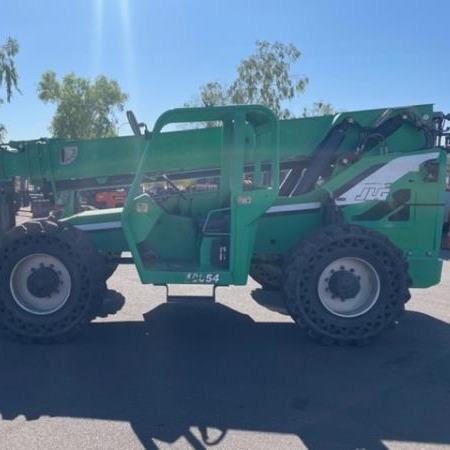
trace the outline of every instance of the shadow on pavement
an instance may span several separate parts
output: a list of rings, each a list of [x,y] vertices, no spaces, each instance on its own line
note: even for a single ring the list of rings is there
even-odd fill
[[[228,429],[296,435],[310,449],[364,448],[369,449],[385,448],[383,440],[450,444],[450,360],[449,355],[450,325],[419,313],[407,312],[401,327],[384,335],[369,347],[323,347],[308,340],[292,323],[256,323],[247,316],[220,305],[192,304],[164,304],[147,313],[143,322],[94,323],[75,343],[58,346],[28,346],[0,341],[0,415],[7,420],[23,414],[29,420],[49,416],[128,421],[146,449],[157,448],[154,439],[171,443],[183,437],[197,450],[225,441]]]

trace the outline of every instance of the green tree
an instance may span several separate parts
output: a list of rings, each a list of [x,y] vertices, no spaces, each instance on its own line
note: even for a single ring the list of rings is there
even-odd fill
[[[215,81],[207,83],[200,88],[200,98],[202,106],[214,105],[216,106],[225,105],[229,102],[228,93],[220,83]]]
[[[109,79],[104,76],[99,76],[92,82],[88,79],[78,77],[73,73],[66,74],[61,81],[57,81],[56,74],[52,71],[48,71],[42,74],[38,87],[39,98],[46,103],[55,103],[57,108],[49,129],[53,136],[72,139],[83,138],[93,138],[108,137],[117,135],[117,126],[118,122],[115,115],[115,111],[123,111],[124,105],[128,98],[127,94],[122,92],[117,82]]]
[[[308,108],[304,108],[302,114],[303,117],[314,117],[326,115],[331,115],[335,113],[335,111],[331,104],[326,102],[318,101],[319,102],[314,102],[312,107]]]
[[[278,41],[271,43],[264,41],[256,41],[256,52],[241,61],[237,68],[237,75],[234,81],[228,86],[215,81],[208,82],[200,87],[198,98],[193,101],[185,103],[185,106],[193,106],[197,105],[208,106],[234,104],[262,104],[271,108],[279,118],[295,117],[293,112],[285,106],[288,101],[292,100],[299,94],[303,93],[309,81],[307,76],[297,76],[292,73],[292,65],[299,60],[301,53],[294,44],[284,44]],[[322,115],[332,111],[331,105],[323,102],[316,102],[313,107],[304,109],[303,115],[309,115],[313,114]],[[212,123],[206,126],[216,125]]]
[[[9,37],[6,42],[6,43],[0,46],[0,89],[5,85],[6,95],[6,101],[10,102],[14,90],[20,92],[18,85],[18,74],[15,65],[14,58],[19,51],[19,44],[14,38]],[[3,138],[6,131],[4,125],[0,124],[0,140]],[[4,99],[0,98],[0,105],[4,103]]]
[[[284,101],[292,100],[298,93],[302,93],[309,81],[307,77],[295,77],[291,72],[291,67],[301,56],[300,51],[292,44],[287,45],[277,41],[272,44],[266,41],[256,41],[256,52],[242,61],[237,68],[238,76],[230,86],[228,92],[232,104],[247,104],[256,103],[268,106],[281,118],[287,118],[293,115],[291,111],[283,106]]]

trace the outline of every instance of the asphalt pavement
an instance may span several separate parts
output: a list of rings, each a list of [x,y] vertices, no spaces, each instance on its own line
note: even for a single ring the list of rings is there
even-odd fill
[[[450,288],[450,263],[445,263],[442,284],[426,290],[415,290],[402,321],[396,329],[389,330],[366,347],[326,347],[311,341],[289,318],[262,308],[252,299],[259,286],[253,282],[243,288],[219,288],[216,303],[193,301],[173,304],[164,302],[165,291],[162,287],[141,286],[133,266],[121,266],[109,281],[110,289],[103,313],[80,337],[70,344],[49,346],[22,345],[0,340],[0,450],[143,449],[311,449],[315,450],[358,449],[450,449],[450,310],[448,299]]]

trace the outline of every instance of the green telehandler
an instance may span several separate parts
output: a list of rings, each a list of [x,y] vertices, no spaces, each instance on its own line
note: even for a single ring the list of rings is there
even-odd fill
[[[45,139],[9,142],[0,152],[0,329],[3,335],[16,340],[41,343],[67,341],[96,316],[105,294],[107,280],[118,264],[135,264],[141,283],[158,285],[183,284],[210,285],[214,295],[216,287],[247,284],[249,274],[266,290],[282,297],[285,311],[313,337],[335,343],[359,343],[373,337],[397,321],[404,310],[411,288],[425,288],[439,283],[441,275],[440,245],[446,219],[447,152],[450,146],[446,123],[450,116],[435,112],[431,105],[348,112],[330,116],[279,121],[270,109],[257,105],[169,109],[159,117],[150,133],[129,111],[128,118],[134,135],[96,140]],[[60,210],[49,217],[15,226],[12,203],[14,178],[25,177],[44,192],[52,192]],[[79,211],[76,192],[113,187],[130,186],[123,208]],[[180,128],[178,124],[191,124],[191,128]]]

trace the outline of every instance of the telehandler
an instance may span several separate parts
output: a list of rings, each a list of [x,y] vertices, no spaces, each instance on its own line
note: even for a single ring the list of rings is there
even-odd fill
[[[398,321],[410,296],[409,288],[425,288],[439,283],[441,275],[440,247],[446,212],[447,153],[450,143],[446,122],[450,116],[434,112],[431,104],[342,113],[330,116],[279,121],[270,109],[257,105],[174,109],[161,114],[150,133],[131,113],[127,114],[134,135],[93,140],[42,139],[10,142],[0,150],[0,331],[7,337],[25,342],[48,343],[68,340],[96,316],[105,294],[106,281],[118,264],[134,264],[143,284],[202,284],[216,287],[247,284],[249,274],[266,290],[280,291],[286,312],[313,337],[332,343],[362,343]],[[12,205],[14,178],[26,177],[44,192],[52,192],[62,210],[45,219],[30,221],[15,227]],[[130,185],[124,207],[78,212],[75,192]],[[163,183],[171,188],[162,192],[154,187]],[[179,124],[191,124],[191,128],[180,129]]]

